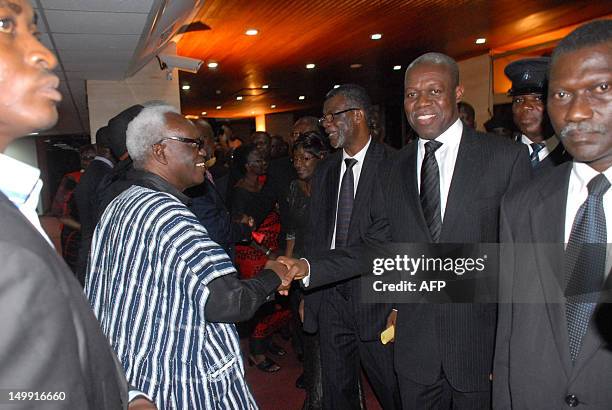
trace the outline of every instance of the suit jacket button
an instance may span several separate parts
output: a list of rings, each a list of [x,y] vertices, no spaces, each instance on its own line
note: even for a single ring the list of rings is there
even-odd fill
[[[579,404],[580,403],[577,397],[578,396],[572,395],[574,394],[570,394],[566,396],[565,399],[566,404],[570,407],[577,407]]]

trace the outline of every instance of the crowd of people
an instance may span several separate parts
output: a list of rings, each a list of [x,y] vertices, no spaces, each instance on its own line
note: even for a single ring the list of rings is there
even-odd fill
[[[39,170],[0,153],[0,258],[4,263],[0,279],[0,391],[60,393],[36,403],[11,399],[12,408],[147,409],[254,409],[258,406],[247,382],[236,323],[247,323],[249,364],[268,374],[281,370],[272,357],[289,354],[273,340],[278,331],[290,337],[305,369],[296,384],[307,391],[303,409],[364,409],[363,371],[383,409],[554,409],[574,407],[603,410],[612,407],[612,316],[610,309],[612,250],[608,243],[612,233],[612,153],[611,114],[612,20],[599,20],[581,26],[559,42],[550,58],[523,59],[506,67],[517,136],[508,139],[474,130],[474,109],[464,102],[457,62],[443,53],[429,52],[415,59],[405,71],[404,108],[409,124],[418,137],[398,152],[375,138],[372,103],[365,88],[354,84],[343,84],[327,92],[321,118],[299,117],[286,139],[259,132],[239,139],[226,124],[216,131],[206,120],[189,121],[175,108],[161,101],[142,102],[119,113],[96,133],[96,156],[88,146],[87,164],[71,180],[56,207],[65,224],[70,252],[62,262],[39,222],[35,209],[42,185]],[[509,246],[499,268],[499,303],[370,303],[362,290],[373,265],[367,256],[393,242],[435,247],[439,244],[498,243]],[[51,73],[58,61],[36,38],[33,10],[26,0],[0,2],[4,31],[0,32],[0,88],[0,152],[21,136],[51,127],[57,121],[58,79]],[[381,333],[391,330],[390,344],[381,342]]]

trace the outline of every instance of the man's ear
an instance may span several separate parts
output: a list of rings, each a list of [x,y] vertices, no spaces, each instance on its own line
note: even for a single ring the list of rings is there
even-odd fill
[[[354,114],[355,122],[358,124],[363,121],[365,121],[365,115],[362,109],[357,109],[359,110],[354,110]]]
[[[457,86],[455,90],[456,98],[456,102],[458,103],[462,101],[463,100],[464,92],[464,86],[460,84],[460,85]]]
[[[164,165],[168,165],[168,161],[165,154],[165,144],[154,144],[152,147],[152,156],[154,160]]]

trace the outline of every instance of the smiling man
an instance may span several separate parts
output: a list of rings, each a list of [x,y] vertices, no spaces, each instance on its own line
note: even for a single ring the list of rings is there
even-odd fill
[[[199,137],[197,128],[169,105],[146,106],[129,124],[126,134],[127,149],[135,168],[127,174],[127,179],[132,185],[109,204],[101,217],[93,237],[86,287],[86,291],[103,330],[119,356],[129,381],[150,396],[160,409],[254,409],[256,405],[244,378],[244,371],[237,332],[233,322],[248,320],[281,284],[285,269],[279,263],[269,262],[266,266],[278,271],[265,269],[255,278],[241,281],[225,251],[211,239],[207,231],[188,208],[192,200],[181,192],[204,181],[205,175],[205,158],[204,143]]]
[[[595,310],[602,288],[612,289],[611,267],[612,263],[612,189],[612,44],[612,20],[603,20],[585,24],[560,41],[552,54],[547,108],[554,128],[573,160],[548,171],[526,186],[504,198],[501,213],[503,242],[520,245],[507,248],[515,252],[501,276],[499,317],[494,378],[494,403],[496,409],[556,409],[576,407],[597,410],[609,409],[612,402],[612,353],[604,335],[611,335],[612,323],[609,309]],[[519,246],[526,243],[530,245],[527,251]]]
[[[39,170],[0,153],[0,259],[2,263],[0,278],[0,388],[0,408],[81,409],[125,409],[131,395],[130,410],[155,408],[152,404],[132,390],[130,396],[123,372],[73,274],[60,258],[40,224],[36,211],[42,184]],[[32,7],[24,0],[0,0],[0,152],[4,151],[10,143],[27,134],[52,127],[58,120],[57,106],[62,97],[58,91],[59,79],[51,72],[57,65],[56,57],[36,39],[36,25]],[[11,401],[10,390],[30,397],[49,397],[49,401]]]

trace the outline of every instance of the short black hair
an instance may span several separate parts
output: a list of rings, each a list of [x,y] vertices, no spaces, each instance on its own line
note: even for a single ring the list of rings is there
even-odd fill
[[[359,108],[363,110],[365,115],[366,123],[370,126],[369,120],[371,119],[372,106],[370,98],[366,90],[362,86],[355,84],[344,84],[332,89],[326,94],[325,99],[327,100],[341,94],[353,108]]]
[[[612,20],[596,20],[585,24],[577,28],[561,40],[555,48],[551,57],[551,67],[560,56],[566,53],[571,52],[587,47],[594,46],[608,42],[612,40]]]
[[[294,153],[298,148],[302,148],[305,151],[319,158],[329,152],[329,148],[326,142],[322,136],[318,132],[312,131],[307,131],[307,132],[300,134],[296,140],[293,147]]]
[[[442,53],[434,52],[429,52],[418,57],[410,63],[406,70],[405,75],[413,68],[418,65],[427,63],[428,64],[442,65],[447,67],[451,74],[451,78],[453,83],[453,87],[457,87],[460,83],[459,68],[457,63],[454,59],[447,55]]]
[[[246,175],[246,166],[248,162],[248,158],[252,152],[257,151],[257,147],[253,144],[249,143],[250,144],[244,144],[236,148],[233,152],[232,156],[233,164],[242,177],[243,176]]]

